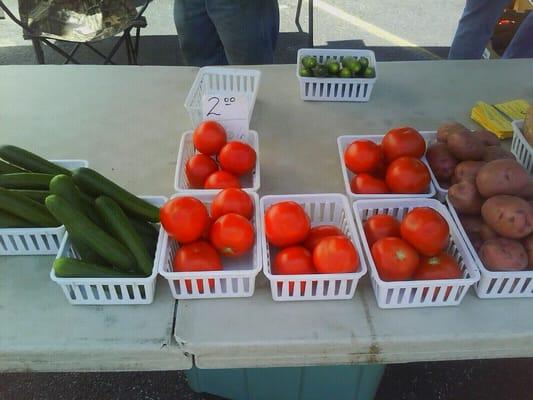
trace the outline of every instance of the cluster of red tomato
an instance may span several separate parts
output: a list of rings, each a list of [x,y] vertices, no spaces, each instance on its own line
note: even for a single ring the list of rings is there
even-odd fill
[[[255,167],[257,155],[252,146],[239,141],[228,141],[225,129],[218,122],[209,120],[201,123],[195,130],[193,134],[193,145],[199,153],[191,157],[186,163],[185,172],[189,182],[189,187],[195,189],[210,189],[241,188],[239,177],[250,173]],[[216,156],[218,163],[212,158],[212,156]]]
[[[338,228],[332,225],[321,225],[311,228],[310,218],[302,207],[298,203],[291,201],[284,201],[272,205],[266,210],[264,220],[264,228],[266,237],[269,243],[280,249],[273,260],[272,273],[282,275],[347,273],[356,272],[359,265],[359,256],[351,240]],[[289,282],[289,293],[293,294],[294,282]],[[301,288],[302,296],[305,289],[305,282],[302,282]]]
[[[254,205],[250,196],[242,190],[237,188],[229,188],[221,191],[214,197],[210,206],[210,213],[202,201],[190,196],[176,197],[167,202],[160,210],[160,220],[168,235],[181,244],[173,261],[173,268],[175,272],[208,271],[217,271],[223,268],[220,255],[231,257],[240,257],[246,254],[253,246],[255,238],[255,230],[251,221],[254,211]],[[203,294],[203,284],[201,280],[197,280],[199,292]],[[191,282],[187,279],[186,283],[187,291],[191,292]],[[209,286],[213,290],[215,280],[209,279]]]
[[[368,218],[364,224],[364,231],[375,264],[380,278],[386,281],[453,279],[461,278],[463,274],[455,258],[444,252],[449,242],[449,227],[445,219],[434,209],[427,207],[417,207],[408,212],[400,223],[392,216],[385,214],[378,214]]]
[[[425,154],[426,144],[424,139],[416,129],[408,127],[394,128],[384,135],[381,145],[369,140],[356,140],[347,147],[344,154],[344,161],[347,168],[355,174],[350,183],[352,192],[358,194],[374,194],[399,193],[406,194],[427,193],[430,182],[430,174],[427,166],[419,159]]]

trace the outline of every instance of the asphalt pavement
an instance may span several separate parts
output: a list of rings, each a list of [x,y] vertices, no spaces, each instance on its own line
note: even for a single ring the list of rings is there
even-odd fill
[[[314,45],[324,47],[349,48],[372,48],[380,61],[445,59],[465,0],[450,0],[442,2],[431,0],[315,0],[314,21]],[[375,400],[533,400],[533,383],[531,379],[533,360],[529,359],[512,360],[484,360],[396,365],[388,366]],[[217,397],[192,392],[188,387],[183,373],[174,371],[164,372],[106,373],[30,373],[0,374],[0,400],[50,399],[85,399],[89,400],[126,399],[161,400],[174,399],[211,400]],[[172,14],[172,0],[154,0],[146,14],[149,26],[143,31],[139,63],[146,65],[182,65]],[[296,0],[279,0],[281,19],[281,31],[276,57],[276,63],[294,63],[297,49],[308,45],[308,27],[307,4],[305,0],[300,20],[301,32],[295,24]],[[22,39],[20,28],[7,19],[0,19],[0,64],[36,64],[31,43]],[[91,64],[100,62],[92,53],[81,51],[81,62]],[[46,51],[47,63],[60,64],[63,60],[54,53]],[[108,39],[97,46],[104,51],[112,46],[116,39]],[[13,10],[17,9],[17,0],[5,0],[6,4]],[[115,62],[126,63],[125,53],[119,53]]]

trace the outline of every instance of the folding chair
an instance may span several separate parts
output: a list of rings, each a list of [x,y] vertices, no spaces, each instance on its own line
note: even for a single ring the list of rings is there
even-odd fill
[[[131,18],[115,30],[111,29],[104,35],[97,36],[86,41],[79,41],[59,35],[43,32],[39,32],[32,28],[22,15],[21,2],[29,0],[19,0],[19,11],[22,18],[17,18],[10,10],[4,2],[0,0],[0,11],[4,11],[7,16],[23,29],[23,33],[25,38],[31,39],[37,59],[40,64],[45,64],[45,60],[42,45],[43,43],[47,46],[55,51],[65,58],[64,64],[71,62],[75,64],[80,64],[79,60],[74,57],[76,53],[82,45],[90,49],[104,60],[103,64],[116,64],[111,60],[123,43],[125,43],[127,54],[129,64],[137,64],[138,54],[139,54],[140,30],[148,25],[146,19],[143,15],[152,0],[141,0],[138,10],[132,0],[123,0],[122,3],[131,8]],[[93,46],[93,43],[115,35],[121,32],[123,33],[107,55],[104,54]],[[67,52],[57,45],[50,41],[51,38],[61,42],[76,43],[70,52]],[[135,41],[132,41],[131,32],[135,28]],[[57,21],[51,21],[50,25],[57,23]],[[113,3],[118,0],[109,0]],[[68,3],[68,1],[64,1],[61,3]]]

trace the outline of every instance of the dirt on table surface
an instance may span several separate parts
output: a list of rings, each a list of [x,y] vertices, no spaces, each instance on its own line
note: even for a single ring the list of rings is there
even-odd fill
[[[533,400],[533,359],[504,359],[500,360],[483,360],[388,365],[375,400]],[[20,373],[0,374],[0,399],[5,400],[47,399],[54,400],[176,400],[215,400],[221,398],[211,395],[194,393],[188,388],[184,373],[173,371],[159,372],[76,373]],[[336,398],[333,392],[331,399]]]

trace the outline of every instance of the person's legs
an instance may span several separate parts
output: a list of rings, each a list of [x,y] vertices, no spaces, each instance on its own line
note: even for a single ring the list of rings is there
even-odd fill
[[[480,59],[487,44],[493,32],[495,26],[509,0],[466,0],[465,8],[459,22],[450,50],[448,59]]]
[[[279,10],[277,0],[206,0],[208,13],[216,28],[225,50],[226,56],[230,64],[268,64],[273,63],[273,57],[279,30]]]
[[[227,61],[222,43],[214,25],[207,13],[206,4],[206,0],[175,0],[174,5],[174,18],[181,50],[186,62],[190,65],[200,66],[211,65],[226,65]]]
[[[522,22],[519,28],[503,54],[502,58],[533,58],[533,11],[531,11]]]

